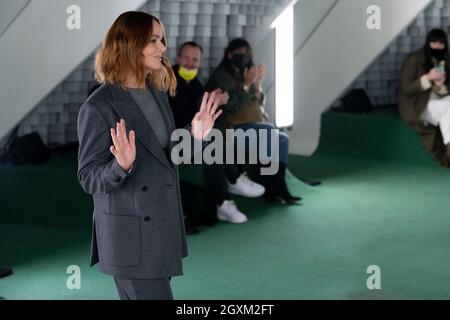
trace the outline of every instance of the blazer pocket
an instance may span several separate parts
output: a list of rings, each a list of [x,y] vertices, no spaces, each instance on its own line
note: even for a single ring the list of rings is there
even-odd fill
[[[100,215],[101,217],[100,225],[101,233],[101,243],[100,258],[101,262],[114,266],[125,267],[132,267],[138,265],[140,261],[141,249],[141,230],[140,221],[137,216],[113,215],[105,213]]]
[[[134,204],[133,199],[134,195],[130,194],[129,189],[127,188],[120,188],[109,195],[110,207],[108,211],[114,213],[126,213],[129,215],[133,215],[134,209]]]

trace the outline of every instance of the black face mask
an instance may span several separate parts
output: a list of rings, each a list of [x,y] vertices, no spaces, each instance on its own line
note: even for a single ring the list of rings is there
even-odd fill
[[[432,57],[436,59],[437,61],[441,61],[445,59],[445,50],[440,49],[436,49],[428,48],[430,49],[430,53]]]
[[[250,59],[248,55],[246,54],[239,54],[235,53],[237,54],[233,54],[231,60],[232,64],[237,68],[241,70],[248,66],[250,62]]]

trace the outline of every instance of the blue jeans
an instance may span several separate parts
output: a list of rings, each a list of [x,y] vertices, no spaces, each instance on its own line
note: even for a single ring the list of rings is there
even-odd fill
[[[280,131],[276,128],[274,124],[270,123],[249,123],[245,124],[234,125],[234,129],[241,129],[245,132],[249,129],[253,129],[257,131],[257,132],[261,129],[265,129],[272,133],[273,131],[277,135],[276,139],[278,140],[279,148],[279,162],[287,165],[288,161],[289,136],[285,133]],[[272,152],[271,151],[271,141],[269,137],[267,140],[268,144],[267,146],[268,156],[271,156]],[[246,147],[248,151],[248,145],[246,141]],[[258,136],[258,145],[259,143],[259,134]]]

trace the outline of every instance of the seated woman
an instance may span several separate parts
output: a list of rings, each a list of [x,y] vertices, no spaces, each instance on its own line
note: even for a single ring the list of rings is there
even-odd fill
[[[399,92],[399,111],[402,118],[408,124],[415,130],[421,134],[428,151],[434,154],[440,158],[444,166],[449,167],[450,161],[450,98],[448,88],[449,83],[447,77],[450,65],[447,35],[446,32],[440,29],[433,29],[428,35],[424,47],[410,55],[405,61],[402,68]]]
[[[275,125],[267,121],[268,117],[263,108],[264,102],[264,95],[261,86],[266,74],[266,69],[264,65],[253,66],[253,58],[252,49],[249,43],[245,39],[239,38],[230,42],[226,49],[222,62],[214,71],[206,85],[206,90],[219,88],[224,92],[229,93],[229,101],[223,108],[224,116],[220,120],[225,128],[243,129],[245,131],[251,129],[259,130],[264,129],[275,132],[277,136],[279,144],[279,169],[275,176],[261,176],[258,182],[262,183],[266,189],[265,198],[272,202],[279,202],[296,203],[302,198],[291,195],[285,183],[285,175],[288,159],[288,151],[289,139],[288,135],[276,129]]]

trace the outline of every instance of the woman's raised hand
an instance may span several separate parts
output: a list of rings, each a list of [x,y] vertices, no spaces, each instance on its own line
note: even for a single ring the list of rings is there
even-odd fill
[[[255,83],[257,87],[260,87],[265,78],[267,73],[267,69],[265,65],[263,64],[261,64],[256,67],[256,78]]]
[[[135,133],[132,129],[127,136],[125,122],[122,118],[119,123],[116,123],[116,129],[110,128],[113,144],[110,148],[111,153],[114,155],[119,165],[124,171],[129,172],[135,162],[136,156]]]
[[[192,136],[198,140],[203,140],[209,133],[213,127],[215,120],[219,117],[222,112],[222,109],[217,110],[220,103],[220,97],[215,94],[217,93],[213,92],[211,93],[205,93],[203,97],[202,103],[199,111],[194,117],[192,121],[192,130],[191,132]]]

